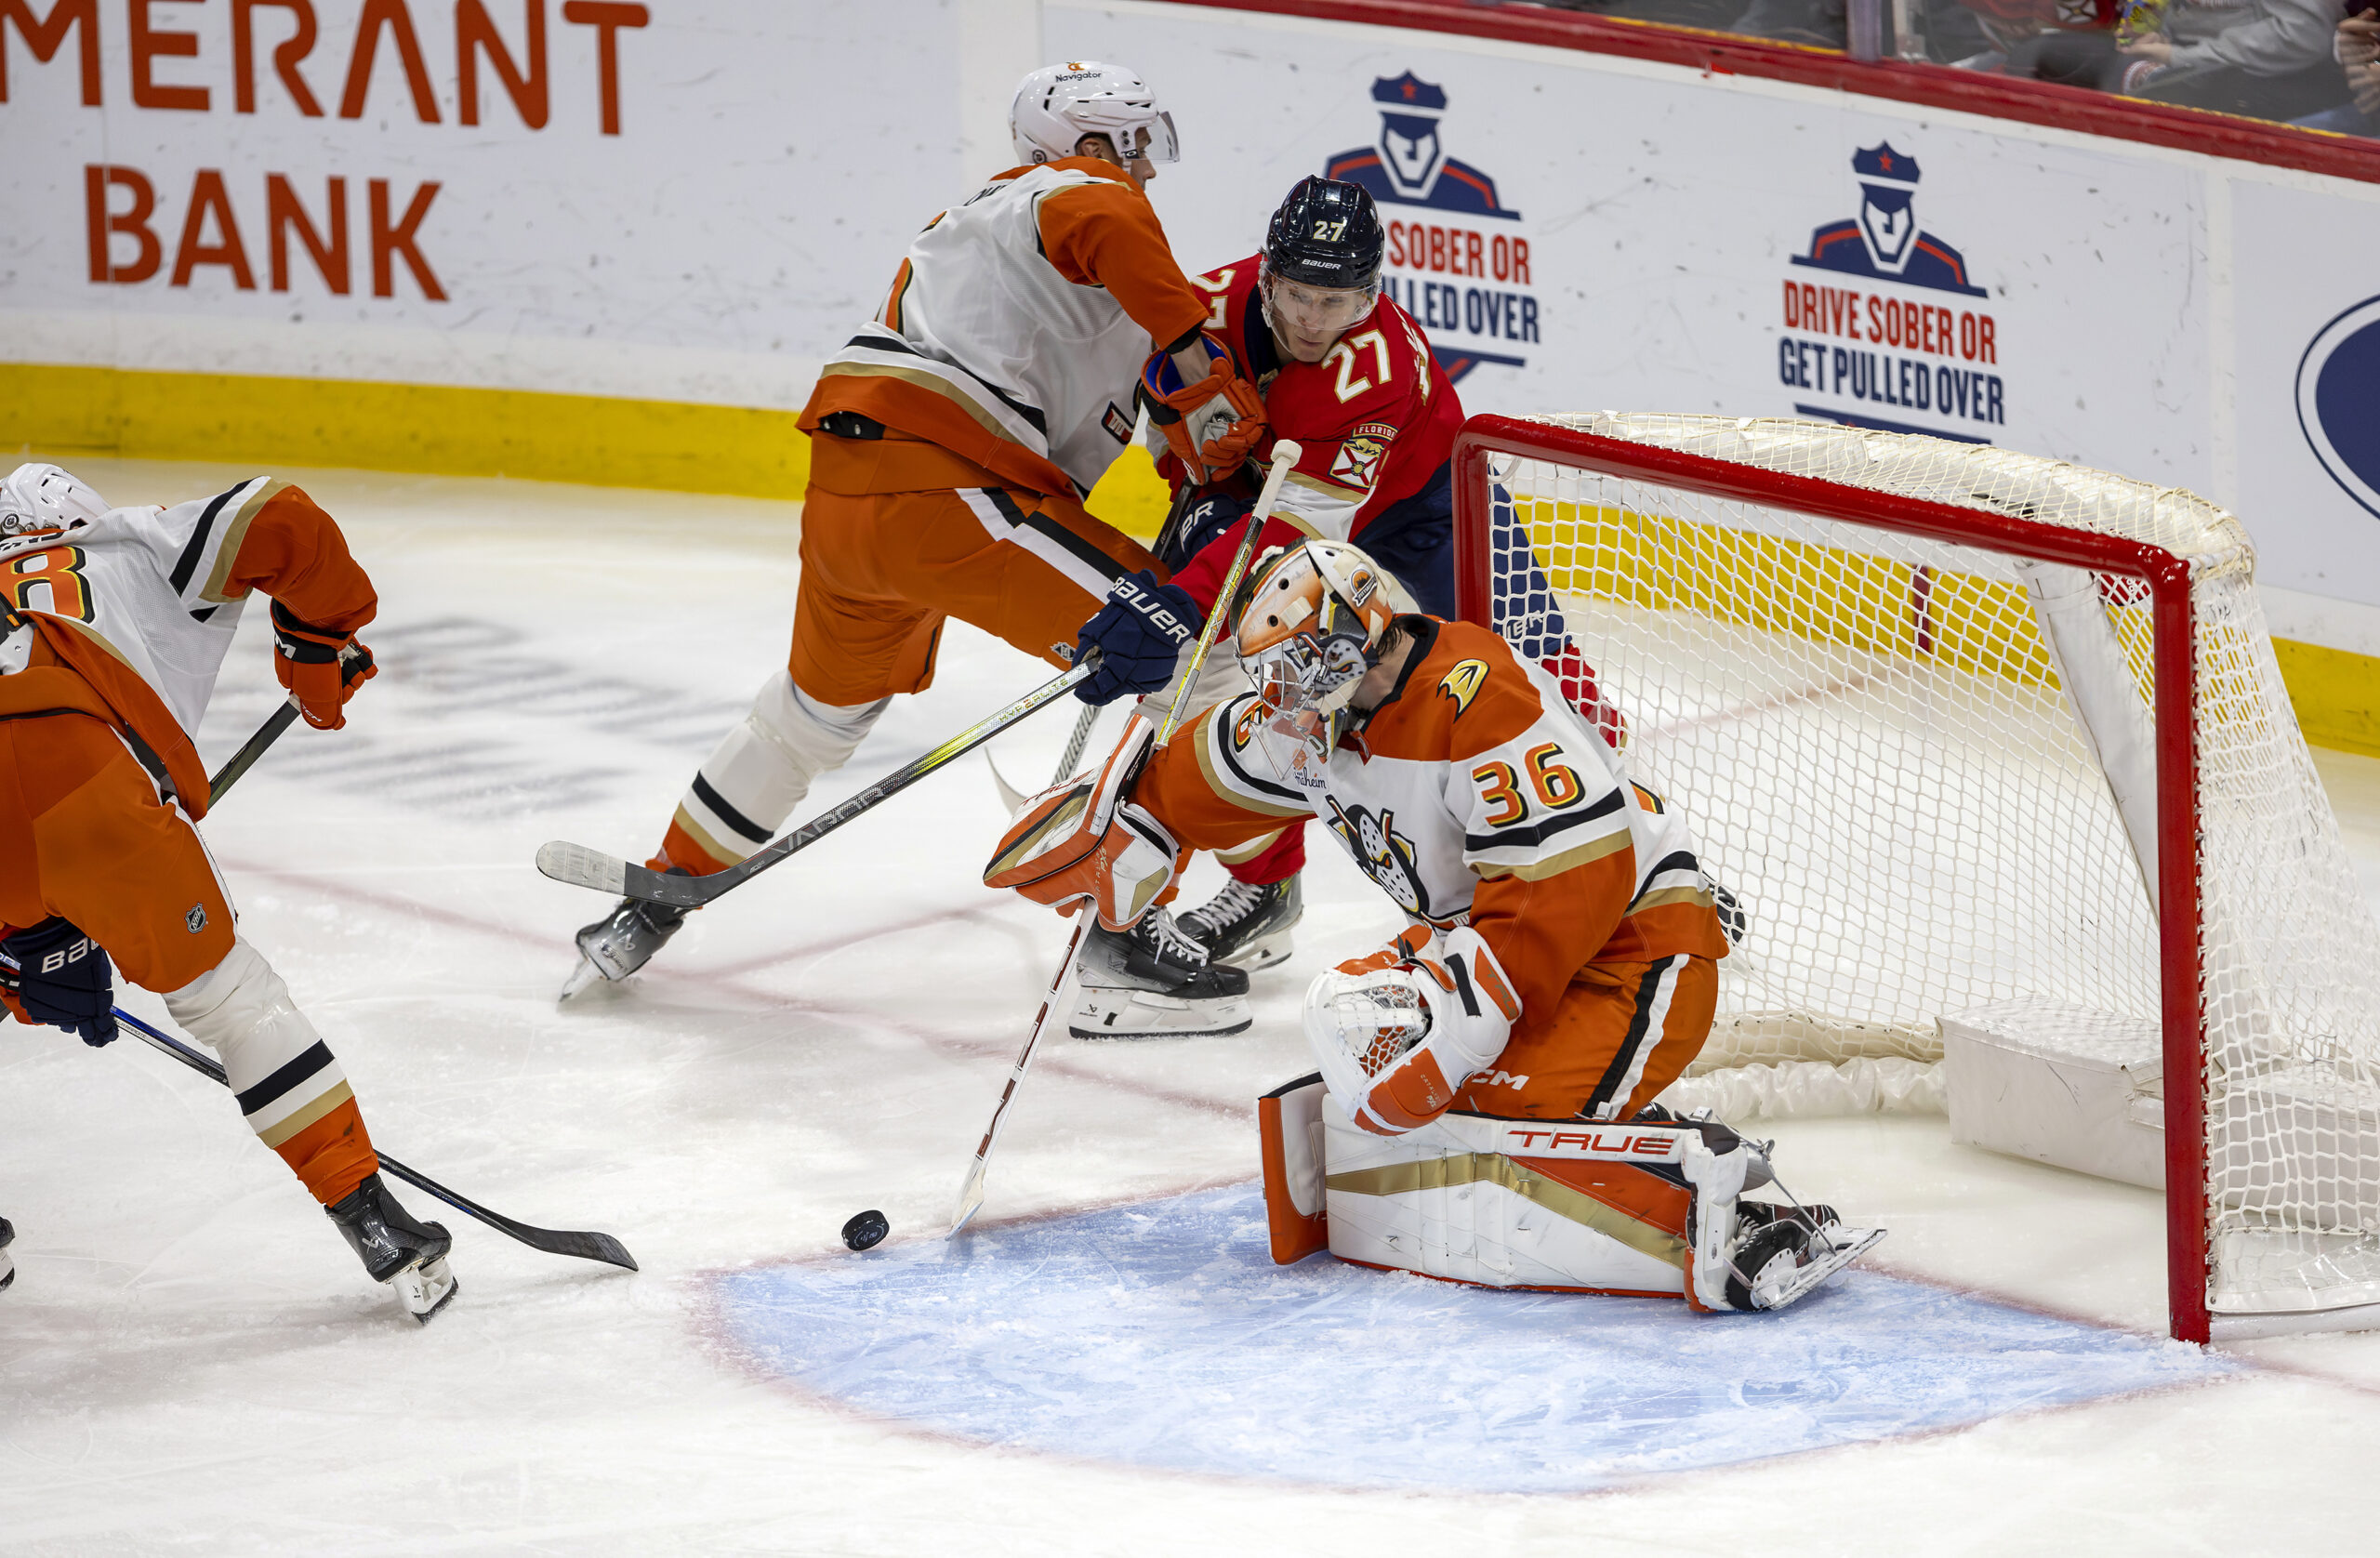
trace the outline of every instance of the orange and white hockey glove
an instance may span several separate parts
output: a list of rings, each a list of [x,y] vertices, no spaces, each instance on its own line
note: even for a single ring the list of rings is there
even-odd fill
[[[319,729],[338,729],[344,726],[343,706],[362,682],[377,675],[371,652],[350,633],[316,627],[298,619],[275,600],[271,608],[276,651],[274,666],[281,685],[297,695],[302,715],[310,725]]]
[[[1159,429],[1193,485],[1205,486],[1236,471],[1254,451],[1266,430],[1264,404],[1255,386],[1240,375],[1229,350],[1212,337],[1201,333],[1197,339],[1211,358],[1208,376],[1185,385],[1170,351],[1157,351],[1145,362],[1137,396],[1154,426]]]
[[[1144,718],[1135,714],[1121,743],[1098,772],[1082,774],[1029,799],[1012,821],[983,877],[987,887],[1014,890],[1030,900],[1070,913],[1088,901],[1103,925],[1113,931],[1130,928],[1170,891],[1182,864],[1182,852],[1171,835],[1152,813],[1130,801],[1132,786],[1154,747],[1155,730]]]
[[[1502,1052],[1520,1012],[1520,1005],[1486,940],[1468,926],[1453,932],[1432,950],[1419,926],[1379,953],[1342,964],[1315,980],[1304,1003],[1303,1026],[1329,1090],[1357,1127],[1378,1134],[1395,1135],[1425,1126],[1445,1112],[1471,1075],[1490,1065]]]

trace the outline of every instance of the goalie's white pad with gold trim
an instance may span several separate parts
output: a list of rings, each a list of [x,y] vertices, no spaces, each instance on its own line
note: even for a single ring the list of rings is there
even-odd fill
[[[1342,1260],[1486,1286],[1673,1297],[1686,1294],[1693,1194],[1643,1166],[1678,1160],[1687,1149],[1675,1129],[1501,1120],[1450,1114],[1406,1133],[1383,1137],[1359,1129],[1336,1106],[1321,1110],[1325,1142],[1325,1200],[1329,1250]]]

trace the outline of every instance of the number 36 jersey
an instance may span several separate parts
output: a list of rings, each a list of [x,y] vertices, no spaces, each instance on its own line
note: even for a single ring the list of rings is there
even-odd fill
[[[1659,797],[1621,778],[1610,751],[1540,669],[1520,660],[1496,633],[1464,623],[1406,615],[1398,623],[1419,640],[1398,687],[1359,731],[1326,758],[1285,759],[1268,730],[1268,711],[1252,693],[1216,706],[1149,761],[1133,796],[1190,847],[1230,849],[1310,813],[1327,825],[1360,866],[1408,915],[1444,930],[1467,921],[1488,941],[1529,1014],[1550,1015],[1569,982],[1590,963],[1642,963],[1680,954],[1724,957],[1728,946],[1686,820]]]

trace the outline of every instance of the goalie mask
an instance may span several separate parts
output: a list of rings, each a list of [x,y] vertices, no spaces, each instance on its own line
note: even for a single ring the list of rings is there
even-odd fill
[[[1283,780],[1312,790],[1321,786],[1321,766],[1361,717],[1350,707],[1362,679],[1378,661],[1380,650],[1399,610],[1400,595],[1383,571],[1358,548],[1346,543],[1309,540],[1263,559],[1234,601],[1235,650],[1258,690],[1259,701],[1246,717],[1259,721],[1250,736]]]

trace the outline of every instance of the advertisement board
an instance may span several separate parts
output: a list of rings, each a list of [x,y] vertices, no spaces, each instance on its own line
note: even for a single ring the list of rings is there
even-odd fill
[[[1799,84],[1499,39],[1163,3],[895,0],[862,10],[803,0],[15,0],[0,7],[0,400],[18,439],[194,456],[207,442],[262,455],[286,423],[292,448],[353,463],[414,427],[423,464],[794,494],[805,462],[789,423],[822,360],[874,306],[912,231],[1007,160],[1000,110],[1020,71],[1040,57],[1108,59],[1143,71],[1181,124],[1185,153],[1150,189],[1187,268],[1245,258],[1291,182],[1322,172],[1371,189],[1389,229],[1389,279],[1475,410],[1626,409],[1811,416],[2007,445],[2195,489],[2240,510],[2258,542],[2279,626],[2331,646],[2380,654],[2358,612],[2380,597],[2380,185]]]

